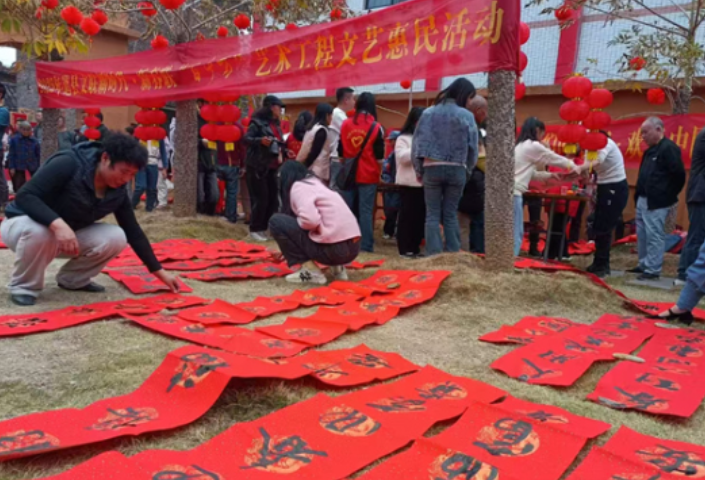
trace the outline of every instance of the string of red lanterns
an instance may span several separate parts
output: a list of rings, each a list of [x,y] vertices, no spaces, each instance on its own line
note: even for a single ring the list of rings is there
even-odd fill
[[[519,54],[519,75],[515,83],[515,101],[521,100],[526,95],[526,86],[523,82],[522,74],[528,64],[528,57],[524,52],[520,51]],[[530,38],[530,27],[524,22],[520,22],[519,31],[519,41],[520,45],[526,44]]]
[[[205,104],[200,109],[201,116],[207,123],[201,127],[200,133],[202,137],[208,141],[208,148],[215,150],[217,147],[216,141],[225,142],[225,151],[233,151],[235,142],[239,141],[242,135],[241,130],[234,125],[241,118],[241,111],[235,104],[239,97],[219,94],[215,93],[204,95]]]
[[[586,158],[590,163],[590,171],[592,171],[592,162],[598,159],[599,151],[607,146],[607,137],[600,131],[606,129],[611,123],[611,116],[603,110],[613,103],[613,95],[608,89],[593,89],[587,97],[587,102],[591,108],[590,112],[583,122],[583,124],[589,131],[580,144],[582,149],[586,151]]]
[[[166,138],[166,130],[162,127],[167,121],[167,114],[161,110],[165,105],[164,100],[144,100],[136,104],[141,108],[135,115],[135,120],[139,125],[134,132],[134,136],[149,147],[152,141],[158,142]]]
[[[83,134],[87,138],[91,141],[98,141],[101,137],[101,133],[98,129],[102,122],[97,116],[100,112],[100,109],[96,108],[86,108],[84,111],[86,115],[84,117],[84,125],[87,127]]]
[[[562,86],[562,92],[565,97],[570,99],[561,105],[559,112],[560,117],[567,122],[567,125],[562,126],[558,134],[559,140],[564,143],[564,154],[577,154],[578,146],[587,134],[587,129],[580,123],[590,114],[590,106],[586,100],[592,89],[592,82],[585,77],[579,74],[575,75],[566,79]]]

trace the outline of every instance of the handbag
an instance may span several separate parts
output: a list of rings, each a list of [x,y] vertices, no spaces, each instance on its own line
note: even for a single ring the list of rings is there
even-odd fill
[[[361,146],[360,150],[354,158],[348,158],[344,159],[340,169],[335,179],[335,184],[338,190],[343,191],[351,190],[356,185],[356,176],[359,160],[371,136],[377,125],[376,120],[370,128]]]

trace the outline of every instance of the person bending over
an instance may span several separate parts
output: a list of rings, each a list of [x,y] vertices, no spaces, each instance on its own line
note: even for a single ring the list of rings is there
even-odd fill
[[[294,283],[311,283],[323,285],[327,283],[326,277],[313,262],[317,262],[331,267],[331,271],[336,280],[348,280],[344,266],[354,260],[359,255],[361,232],[355,217],[339,193],[333,191],[321,180],[308,171],[301,162],[286,162],[282,167],[280,173],[280,193],[282,201],[282,213],[275,214],[269,221],[270,233],[278,245],[289,266],[302,265],[300,270],[286,277],[287,281]]]
[[[60,288],[73,291],[102,292],[105,288],[91,281],[109,261],[122,252],[127,242],[150,271],[174,291],[178,291],[175,278],[163,270],[135,217],[125,186],[147,162],[147,151],[137,140],[123,133],[112,132],[101,142],[86,142],[57,153],[47,161],[18,193],[15,200],[6,209],[6,220],[0,224],[0,236],[16,256],[9,288],[12,302],[23,307],[33,305],[44,286],[46,267],[58,256],[71,258],[59,271],[56,278]],[[114,215],[119,226],[96,222],[110,214]]]

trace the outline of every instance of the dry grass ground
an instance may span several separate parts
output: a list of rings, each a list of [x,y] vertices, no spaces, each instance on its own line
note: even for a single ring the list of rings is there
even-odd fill
[[[386,326],[370,328],[344,336],[324,347],[331,350],[365,343],[372,348],[397,352],[420,365],[430,364],[454,374],[482,380],[531,401],[557,405],[578,414],[610,422],[615,428],[596,442],[603,443],[622,423],[643,433],[705,445],[705,410],[701,409],[690,420],[676,421],[641,414],[614,411],[583,399],[612,364],[598,365],[569,389],[559,389],[526,385],[489,369],[489,363],[515,347],[478,343],[477,337],[504,324],[512,324],[527,315],[548,315],[566,317],[579,322],[592,322],[605,313],[627,313],[617,298],[577,275],[530,272],[491,274],[481,270],[481,261],[466,253],[415,261],[399,260],[394,244],[378,241],[377,254],[364,259],[387,257],[386,269],[448,269],[454,272],[431,303],[407,311]],[[111,320],[48,333],[0,340],[0,420],[43,410],[84,406],[102,398],[128,393],[139,386],[170,350],[184,344],[119,320]],[[154,448],[188,449],[202,443],[237,422],[255,419],[282,407],[312,396],[320,386],[307,382],[261,381],[233,381],[219,401],[203,418],[186,427],[164,433],[122,439],[48,455],[0,464],[0,480],[19,480],[58,473],[101,452],[114,448],[128,454]],[[178,220],[165,211],[149,215],[139,216],[152,242],[170,238],[198,238],[209,241],[227,238],[245,238],[246,228],[215,219]],[[252,299],[256,296],[289,293],[295,288],[282,280],[205,283],[190,281],[197,295],[234,302]],[[53,309],[68,305],[124,298],[130,294],[105,276],[98,280],[109,288],[104,295],[77,294],[73,296],[56,288],[50,272],[47,288],[37,309]],[[636,299],[674,301],[676,293],[625,286],[622,279],[609,281]],[[615,253],[614,268],[628,268],[635,259],[626,246]],[[8,278],[12,262],[12,253],[0,250],[0,283]],[[0,297],[0,313],[20,312],[3,293]],[[667,259],[667,273],[674,274],[677,257]],[[281,323],[286,315],[278,315],[259,324]],[[371,271],[352,273],[352,279],[362,279]],[[584,267],[590,259],[577,259],[576,264]],[[308,315],[304,309],[294,315]]]

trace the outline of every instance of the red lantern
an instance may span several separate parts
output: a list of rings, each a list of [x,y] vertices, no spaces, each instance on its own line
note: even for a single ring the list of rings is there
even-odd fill
[[[576,101],[572,100],[563,103],[560,108],[559,113],[560,117],[567,122],[579,122],[585,119],[590,112],[590,105],[585,101],[580,100]]]
[[[217,107],[216,112],[216,117],[220,122],[229,123],[235,123],[240,118],[241,114],[240,110],[237,106],[230,104],[225,104]]]
[[[84,131],[83,135],[90,140],[95,141],[95,140],[99,140],[101,138],[101,134],[99,130],[93,128],[89,128]]]
[[[208,122],[214,122],[218,121],[217,110],[218,107],[216,105],[209,103],[205,103],[200,109],[201,116]]]
[[[217,139],[224,142],[229,143],[233,143],[239,140],[241,136],[241,132],[236,126],[231,124],[232,125],[217,125]],[[227,144],[226,149],[227,151]]]
[[[144,127],[147,137],[147,141],[159,141],[163,140],[166,136],[166,132],[164,128],[156,126],[150,126]]]
[[[227,37],[229,33],[228,29],[224,26],[220,26],[217,30],[217,36],[223,38],[223,37]]]
[[[101,27],[95,20],[89,17],[84,17],[80,23],[80,27],[83,32],[89,36],[93,36],[100,32]]]
[[[520,50],[519,55],[519,71],[522,72],[527,68],[528,62],[528,58],[526,54]]]
[[[167,119],[167,114],[160,110],[145,109],[138,111],[135,115],[135,120],[139,123],[145,125],[160,125],[166,123]]]
[[[200,132],[201,137],[210,141],[213,141],[217,139],[217,125],[211,123],[207,123],[201,127]]]
[[[159,0],[160,4],[165,8],[169,10],[174,10],[179,8],[185,1],[186,0]]]
[[[91,128],[96,129],[100,126],[102,122],[101,121],[97,116],[93,115],[87,115],[84,119],[84,123],[87,127]]]
[[[100,113],[100,109],[98,108],[85,108],[84,111],[87,115],[96,115]]]
[[[101,10],[94,10],[91,17],[93,20],[101,26],[105,25],[108,21],[109,19],[106,13]]]
[[[139,126],[135,128],[134,133],[134,137],[141,141],[145,141],[144,142],[148,141],[147,134],[147,127],[141,126]]]
[[[587,97],[587,101],[592,109],[603,109],[611,105],[613,101],[613,93],[606,89],[593,89]]]
[[[573,154],[577,153],[577,146],[587,134],[586,128],[578,124],[568,124],[562,126],[559,131],[558,134],[559,141],[564,142],[564,153],[569,154]]]
[[[646,64],[646,60],[644,58],[637,56],[638,57],[631,58],[629,61],[629,65],[631,69],[635,71],[639,71],[643,69]]]
[[[656,88],[647,90],[647,99],[648,103],[655,105],[659,105],[663,104],[666,100],[666,96],[664,90],[659,88]]]
[[[524,98],[524,97],[526,93],[527,86],[523,83],[516,82],[515,85],[515,101],[518,101]]]
[[[285,28],[286,30],[291,31],[296,30],[299,28],[296,24],[292,23],[290,23],[285,26]]]
[[[41,3],[42,6],[49,10],[52,10],[59,6],[59,0],[43,0]]]
[[[343,14],[342,10],[336,8],[331,11],[330,16],[332,20],[337,20],[342,18]]]
[[[608,113],[601,110],[592,110],[589,114],[582,122],[583,126],[590,130],[602,130],[608,127],[611,123],[611,117]]]
[[[603,134],[599,132],[590,132],[580,141],[580,145],[582,149],[588,151],[588,160],[593,161],[597,159],[597,155],[598,151],[606,147],[607,143],[607,137]]]
[[[568,78],[563,82],[562,89],[563,95],[568,98],[586,98],[592,89],[592,82],[587,78],[581,75],[576,75]]]
[[[152,48],[156,50],[165,48],[169,47],[169,42],[166,38],[161,35],[157,35],[151,42],[151,44]]]
[[[236,27],[241,30],[249,28],[251,24],[250,19],[247,15],[243,14],[239,14],[234,18],[233,22]]]
[[[67,6],[62,9],[60,14],[62,19],[69,25],[79,25],[83,19],[83,15],[79,9],[74,6]]]
[[[524,22],[520,22],[519,35],[519,36],[520,45],[523,45],[527,43],[530,37],[530,27]]]
[[[564,5],[554,11],[554,14],[557,20],[562,23],[571,20],[573,16],[573,9],[566,5]]]
[[[157,15],[157,11],[154,7],[154,5],[150,2],[141,2],[137,4],[137,8],[141,10],[139,11],[146,17],[151,17]]]
[[[400,82],[401,89],[402,88],[406,90],[410,89],[412,85],[412,82],[409,80],[404,80]]]
[[[36,19],[40,19],[42,18],[42,14],[43,10],[42,7],[38,7],[34,15]]]

